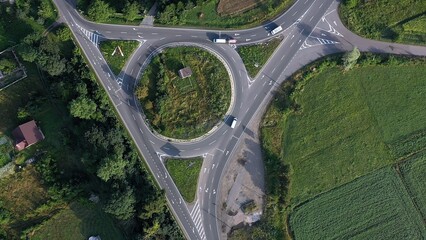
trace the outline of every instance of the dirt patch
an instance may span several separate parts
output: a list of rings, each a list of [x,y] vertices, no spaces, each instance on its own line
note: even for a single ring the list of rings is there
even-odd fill
[[[249,224],[254,219],[258,219],[262,212],[264,201],[264,169],[263,162],[258,134],[258,121],[254,121],[250,126],[244,126],[244,133],[241,138],[242,144],[240,144],[240,148],[236,150],[235,158],[230,163],[224,176],[223,183],[221,187],[221,199],[219,213],[222,224],[222,234],[221,239],[226,239],[232,228],[239,227]]]
[[[219,5],[218,3],[217,10],[218,14],[222,16],[233,15],[247,11],[259,5],[265,1],[259,0],[220,0]]]

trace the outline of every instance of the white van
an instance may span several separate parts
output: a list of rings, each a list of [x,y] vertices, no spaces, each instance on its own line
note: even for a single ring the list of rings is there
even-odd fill
[[[216,43],[227,43],[227,40],[226,39],[222,39],[218,38],[219,39],[213,39],[213,42]]]
[[[281,26],[279,26],[277,27],[271,31],[271,34],[274,35],[283,30]]]
[[[231,128],[235,128],[237,122],[237,118],[234,118],[231,124]]]

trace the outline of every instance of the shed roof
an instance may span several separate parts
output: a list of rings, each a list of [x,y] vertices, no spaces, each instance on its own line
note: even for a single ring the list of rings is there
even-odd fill
[[[179,76],[182,78],[190,77],[192,74],[192,69],[191,71],[190,67],[186,67],[179,70]]]

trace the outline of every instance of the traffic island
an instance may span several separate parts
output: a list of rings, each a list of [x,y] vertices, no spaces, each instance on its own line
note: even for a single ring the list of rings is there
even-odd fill
[[[250,77],[254,78],[262,68],[268,60],[278,46],[282,40],[281,38],[274,38],[267,42],[250,45],[243,46],[236,48],[243,61]]]
[[[118,76],[125,65],[126,62],[132,54],[137,48],[140,43],[137,41],[130,41],[114,40],[112,41],[104,41],[100,42],[99,47],[101,52],[109,66],[114,75]]]
[[[199,137],[205,134],[222,120],[230,104],[231,94],[231,82],[227,71],[224,65],[212,54],[197,47],[186,47],[181,47],[167,48],[153,58],[141,78],[136,89],[135,95],[138,100],[150,126],[158,133],[169,138],[180,139],[191,139]]]
[[[203,157],[194,157],[196,158],[181,159],[173,158],[169,158],[165,160],[165,165],[169,173],[185,201],[189,203],[193,202],[195,197],[198,179],[201,168],[203,161]]]

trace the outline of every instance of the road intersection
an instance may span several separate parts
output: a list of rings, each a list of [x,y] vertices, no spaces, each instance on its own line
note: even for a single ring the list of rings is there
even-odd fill
[[[234,155],[234,151],[242,142],[242,136],[255,116],[263,114],[277,87],[294,72],[309,63],[326,55],[351,50],[355,45],[362,51],[383,52],[416,55],[426,55],[426,47],[421,47],[379,42],[362,38],[352,33],[343,26],[337,14],[338,0],[299,0],[287,11],[272,21],[258,27],[242,30],[204,30],[200,29],[99,24],[85,20],[77,11],[73,0],[54,0],[62,20],[69,26],[76,42],[111,100],[120,118],[126,127],[160,187],[165,190],[170,208],[188,239],[220,239],[222,221],[217,217],[220,181],[227,166]],[[237,126],[233,129],[223,122],[219,123],[205,136],[189,141],[180,141],[159,136],[149,125],[134,95],[134,89],[140,76],[152,57],[167,47],[179,46],[188,45],[200,47],[214,54],[226,67],[231,78],[232,92],[232,100],[226,115],[238,118]],[[238,45],[251,44],[266,41],[274,37],[267,31],[277,26],[282,26],[283,30],[279,35],[283,36],[283,40],[268,61],[254,78],[250,78],[240,57],[233,46],[224,44],[213,44],[211,39],[230,37],[238,40]],[[194,204],[186,204],[163,164],[165,157],[183,157],[204,156],[205,160],[197,188],[197,198]],[[122,72],[117,77],[111,72],[98,47],[98,42],[107,39],[136,40],[140,42],[139,47],[128,61]]]

